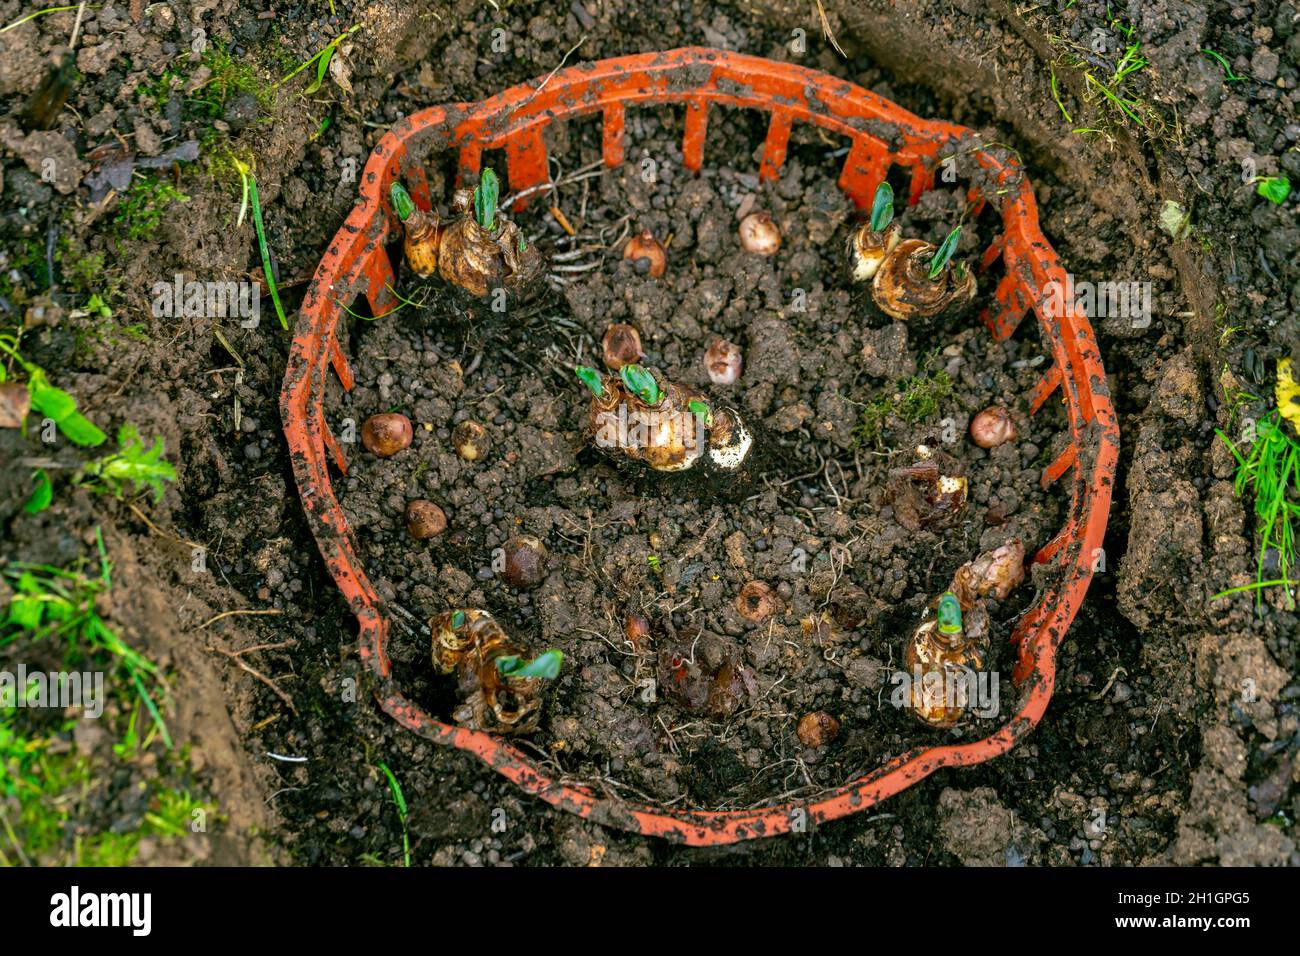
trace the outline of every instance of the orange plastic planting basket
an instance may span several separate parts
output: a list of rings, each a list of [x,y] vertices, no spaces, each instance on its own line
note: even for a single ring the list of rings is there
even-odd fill
[[[472,752],[505,777],[554,806],[609,826],[692,845],[717,845],[787,832],[862,811],[940,769],[980,763],[1009,750],[1040,721],[1053,691],[1056,650],[1086,595],[1106,525],[1119,446],[1118,430],[1094,333],[1087,319],[1068,303],[1063,310],[1045,307],[1047,285],[1066,276],[1039,229],[1033,188],[1019,167],[978,149],[970,129],[924,120],[849,82],[798,66],[702,47],[576,65],[478,103],[431,107],[400,121],[375,147],[364,171],[360,200],[328,247],[302,303],[280,401],[293,468],[307,517],[324,558],[359,624],[359,656],[373,677],[380,706],[403,726],[432,741]],[[810,801],[736,811],[672,810],[626,802],[589,789],[559,783],[517,747],[498,737],[441,722],[406,697],[394,681],[386,648],[391,620],[364,570],[352,534],[332,488],[329,464],[346,471],[344,452],[327,424],[324,403],[330,368],[348,390],[355,382],[337,328],[345,308],[364,295],[374,316],[394,308],[394,265],[385,246],[399,228],[386,199],[395,176],[404,180],[421,208],[431,208],[421,155],[455,149],[462,177],[476,175],[484,149],[505,149],[509,186],[516,193],[547,183],[548,165],[542,130],[554,119],[601,114],[604,163],[613,168],[625,159],[625,110],[643,103],[685,104],[684,165],[693,172],[701,168],[711,105],[765,110],[771,114],[759,171],[761,180],[778,179],[794,122],[809,123],[849,138],[851,144],[838,185],[860,207],[866,207],[892,164],[910,170],[912,203],[933,184],[939,156],[962,149],[985,170],[984,185],[971,187],[968,199],[978,208],[988,201],[1001,213],[1002,231],[981,259],[986,271],[1002,257],[1004,269],[982,318],[996,340],[1007,339],[1032,309],[1054,360],[1025,400],[1031,414],[1058,391],[1068,420],[1069,443],[1041,475],[1043,487],[1070,475],[1069,521],[1033,558],[1048,567],[1047,585],[1013,631],[1020,709],[1000,730],[977,742],[919,748]]]

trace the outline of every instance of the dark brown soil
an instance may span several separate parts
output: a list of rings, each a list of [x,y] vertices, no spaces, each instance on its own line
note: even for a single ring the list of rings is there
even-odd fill
[[[1296,617],[1274,593],[1258,614],[1248,596],[1211,602],[1216,591],[1252,580],[1257,542],[1249,509],[1232,491],[1232,458],[1213,432],[1237,420],[1228,398],[1243,388],[1266,396],[1275,358],[1300,351],[1294,198],[1277,208],[1241,185],[1241,161],[1297,179],[1295,102],[1300,31],[1294,4],[1213,5],[1156,0],[1129,19],[1150,62],[1127,90],[1153,110],[1142,127],[1086,100],[1087,82],[1060,43],[1123,34],[1100,1],[1018,12],[1005,3],[824,3],[842,57],[803,2],[531,5],[415,4],[399,8],[307,5],[262,20],[252,3],[153,5],[136,24],[125,6],[88,10],[77,47],[82,76],[52,134],[25,131],[18,118],[73,18],[54,13],[0,34],[3,302],[6,332],[48,296],[59,318],[27,328],[22,348],[108,432],[126,420],[164,438],[180,478],[144,521],[123,503],[57,483],[53,507],[25,516],[28,473],[10,465],[41,450],[1,431],[0,560],[69,561],[92,552],[96,524],[119,568],[106,619],[172,673],[172,733],[191,744],[192,780],[228,819],[185,846],[195,860],[347,864],[401,861],[401,827],[379,764],[402,781],[414,863],[1175,864],[1296,862]],[[1153,282],[1153,324],[1095,320],[1124,438],[1103,570],[1062,647],[1055,694],[1044,723],[1009,756],[974,768],[942,772],[873,810],[806,834],[713,851],[690,851],[599,828],[527,797],[468,755],[435,746],[397,727],[356,687],[355,627],[305,528],[279,428],[277,402],[288,345],[267,301],[257,330],[225,318],[153,318],[150,288],[176,273],[213,282],[261,272],[251,224],[236,225],[240,184],[216,158],[226,143],[255,162],[263,209],[288,309],[356,198],[345,172],[398,117],[432,103],[475,100],[552,70],[581,39],[569,62],[698,43],[799,62],[858,82],[919,114],[961,122],[1019,153],[1035,184],[1045,233],[1078,279]],[[877,685],[925,603],[965,559],[1015,533],[1038,545],[1061,524],[1060,491],[1038,492],[1036,475],[1058,446],[1061,412],[1046,407],[1016,446],[980,453],[963,436],[969,415],[991,401],[1022,399],[1036,370],[1011,366],[1042,351],[1030,323],[1004,348],[973,323],[922,337],[868,321],[834,264],[847,213],[832,182],[834,144],[801,130],[779,184],[760,190],[752,177],[763,128],[744,113],[711,123],[705,173],[693,180],[676,167],[680,116],[650,109],[629,115],[629,141],[656,159],[663,177],[649,188],[627,167],[590,182],[583,231],[606,229],[600,267],[536,301],[522,322],[471,321],[443,301],[351,329],[359,387],[336,407],[355,419],[396,408],[418,423],[412,451],[383,463],[355,451],[343,498],[380,591],[414,618],[392,647],[400,679],[442,715],[451,701],[429,670],[422,620],[452,605],[487,606],[531,646],[564,648],[567,664],[535,742],[566,775],[686,805],[744,806],[837,784],[928,735],[877,698]],[[713,333],[743,345],[747,371],[730,397],[760,425],[775,454],[749,500],[705,500],[686,485],[647,486],[580,446],[583,395],[567,373],[611,320],[636,324],[654,363],[674,379],[708,388],[700,358]],[[619,624],[629,602],[680,634],[706,629],[696,651],[752,668],[756,689],[729,720],[711,721],[637,696],[657,657],[627,654]],[[973,483],[967,522],[945,535],[902,533],[882,498],[882,473],[950,416]],[[104,164],[100,145],[152,157],[193,138],[204,158],[160,174],[190,198],[165,205],[156,226],[126,235],[123,195],[94,200],[81,178]],[[879,446],[852,442],[863,406],[911,374],[944,369],[955,382],[939,413],[911,427],[893,419]],[[251,68],[267,95],[230,94],[211,115],[187,92],[195,26]],[[538,589],[520,593],[489,576],[493,549],[519,530],[546,539],[551,573]],[[669,276],[657,282],[630,275],[615,245],[622,217],[672,239]],[[786,245],[775,260],[753,260],[735,247],[735,211],[749,193],[781,223]],[[351,92],[332,81],[304,95],[315,68],[276,88],[274,82],[361,20],[343,48]],[[418,547],[400,529],[408,498],[429,497],[447,509],[449,533]],[[766,580],[782,598],[783,612],[761,629],[742,623],[732,601],[747,580]],[[905,217],[908,229],[934,241],[953,222],[953,192],[942,188]],[[472,467],[448,451],[448,430],[466,416],[488,425],[493,449]],[[803,753],[792,733],[799,716],[823,708],[844,727],[826,752]],[[1193,235],[1176,243],[1156,225],[1166,198],[1192,210]],[[802,627],[856,588],[862,620]],[[596,158],[592,127],[568,130],[566,171]],[[246,656],[294,705],[217,651],[265,645]],[[179,78],[170,94],[139,92],[170,66]],[[523,217],[528,234],[555,239],[541,208]],[[92,831],[114,824],[109,800],[81,822]],[[80,314],[94,292],[107,298],[111,320]],[[1220,52],[1246,80],[1230,83],[1203,48]],[[1032,583],[998,615],[1000,629],[1032,596]],[[30,12],[13,0],[0,4],[4,24]],[[790,289],[808,290],[808,312],[790,309]],[[192,545],[206,548],[207,573],[192,572]],[[581,183],[562,197],[572,217],[582,197]],[[807,573],[790,572],[796,547],[807,553]],[[118,792],[147,770],[127,764]],[[58,176],[42,182],[42,160],[53,155]],[[966,235],[966,255],[989,239]]]

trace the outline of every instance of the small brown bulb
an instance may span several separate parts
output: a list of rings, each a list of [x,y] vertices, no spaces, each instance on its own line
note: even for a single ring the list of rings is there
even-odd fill
[[[531,536],[521,535],[510,538],[504,546],[504,565],[501,576],[513,587],[521,589],[532,589],[542,582],[546,575],[548,552],[540,540]]]
[[[650,230],[646,230],[628,240],[624,250],[624,259],[632,263],[637,274],[658,278],[665,274],[667,262],[665,248],[654,236]]]
[[[406,416],[399,413],[382,413],[368,417],[362,428],[362,442],[365,448],[376,455],[385,458],[390,457],[405,449],[412,443],[413,433],[411,422]]]
[[[764,256],[775,256],[781,245],[781,232],[771,215],[765,211],[759,211],[750,214],[741,221],[739,228],[740,241],[746,251]]]
[[[638,652],[644,649],[649,641],[650,631],[648,619],[639,613],[630,610],[625,617],[624,626],[625,639],[634,651]]]
[[[838,735],[841,725],[837,719],[825,711],[817,711],[806,715],[801,718],[797,726],[797,735],[800,741],[805,747],[816,749],[829,745]]]
[[[710,381],[715,385],[724,386],[733,384],[739,380],[743,370],[743,356],[739,346],[725,339],[719,337],[706,349],[704,361]]]
[[[758,623],[776,613],[779,609],[778,599],[768,585],[761,581],[750,581],[742,587],[735,600],[735,605],[739,614],[748,621]]]
[[[406,528],[411,537],[420,540],[426,540],[440,535],[446,530],[447,524],[446,516],[442,508],[433,502],[418,499],[410,502],[407,506],[405,514]]]
[[[970,432],[973,441],[981,448],[990,449],[1015,439],[1018,432],[1006,406],[994,405],[980,412],[971,419]]]
[[[452,443],[458,456],[465,461],[471,462],[480,460],[487,454],[490,444],[486,429],[477,422],[470,420],[465,420],[455,427],[452,436]]]
[[[633,326],[625,323],[615,323],[608,326],[602,341],[604,364],[612,370],[617,371],[628,365],[639,363],[644,354],[639,334]]]

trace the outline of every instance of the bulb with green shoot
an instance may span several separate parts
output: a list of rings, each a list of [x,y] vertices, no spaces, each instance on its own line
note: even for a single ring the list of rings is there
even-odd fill
[[[880,266],[902,239],[898,223],[894,220],[893,189],[887,181],[882,181],[875,192],[869,220],[863,223],[850,235],[847,248],[851,275],[854,282],[870,281],[876,274]]]
[[[591,395],[586,433],[595,446],[612,455],[627,458],[659,472],[687,471],[701,461],[719,472],[734,472],[746,461],[753,439],[734,409],[717,408],[694,388],[669,381],[659,371],[633,363],[602,376],[594,367],[576,366],[575,375]]]
[[[876,272],[872,281],[872,299],[881,312],[897,321],[914,321],[957,313],[974,299],[976,284],[973,272],[962,263],[953,260],[961,235],[961,226],[956,226],[939,247],[917,239],[906,239],[898,243]]]
[[[564,656],[560,650],[551,649],[528,661],[517,655],[500,656],[495,659],[495,664],[501,676],[512,678],[531,678],[553,680],[558,677]]]
[[[539,721],[545,692],[560,675],[564,658],[562,651],[553,648],[532,657],[509,636],[487,610],[466,608],[445,612],[429,622],[433,638],[433,664],[440,674],[457,676],[457,687],[465,698],[453,711],[453,718],[465,727],[497,733],[527,733],[535,730]]]
[[[473,189],[473,197],[474,217],[481,228],[490,233],[496,231],[496,224],[497,204],[499,196],[499,182],[493,169],[489,168],[482,171],[479,184]]]
[[[600,372],[590,366],[576,366],[574,370],[576,376],[583,385],[587,387],[595,398],[601,398],[607,393],[602,381],[603,377]]]
[[[436,260],[438,273],[444,280],[478,298],[485,298],[495,287],[521,293],[542,273],[544,263],[536,245],[527,241],[521,230],[498,209],[500,198],[500,182],[494,171],[488,167],[481,172],[478,183],[472,188],[457,189],[451,201],[457,216],[440,229]],[[400,219],[408,206],[394,191],[393,206]]]
[[[415,274],[423,278],[433,276],[437,271],[444,230],[437,216],[419,209],[407,191],[400,182],[394,181],[390,189],[390,197],[392,208],[403,229],[405,256],[410,267]]]
[[[649,407],[655,407],[660,403],[663,397],[663,393],[655,377],[649,370],[638,364],[630,364],[622,367],[619,374],[625,388]]]
[[[969,696],[968,675],[983,670],[987,652],[989,617],[983,602],[978,602],[964,613],[958,596],[949,590],[939,597],[933,616],[929,616],[916,628],[904,649],[904,663],[910,683],[909,705],[914,715],[921,723],[934,728],[951,728],[968,715],[974,702]]]

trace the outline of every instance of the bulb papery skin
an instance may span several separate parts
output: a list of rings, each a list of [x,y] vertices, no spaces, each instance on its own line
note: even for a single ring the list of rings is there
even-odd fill
[[[937,617],[929,616],[915,629],[904,650],[904,662],[907,676],[910,681],[909,706],[915,718],[922,724],[937,729],[953,728],[968,714],[977,702],[970,697],[971,679],[984,668],[989,632],[989,617],[981,601],[966,612],[961,631],[955,634],[945,634],[939,629]]]
[[[660,400],[653,406],[647,404],[627,388],[620,375],[608,375],[603,380],[603,395],[591,399],[588,417],[588,438],[598,447],[610,453],[619,453],[656,471],[669,472],[683,471],[692,467],[704,452],[703,427],[688,406],[691,401],[704,402],[704,396],[693,389],[668,382],[658,370],[648,369],[660,388]]]
[[[427,278],[437,274],[441,245],[445,230],[435,215],[417,209],[404,224],[404,251],[409,266],[416,275],[422,278]]]
[[[897,222],[891,222],[885,229],[879,232],[872,230],[869,223],[865,223],[852,233],[847,244],[851,278],[856,283],[866,282],[872,279],[885,259],[897,246],[902,239],[900,229]]]
[[[435,669],[442,674],[455,674],[462,701],[453,711],[453,720],[471,729],[504,734],[522,734],[534,731],[540,719],[545,685],[555,682],[533,677],[509,677],[501,674],[496,661],[503,657],[528,657],[527,653],[511,639],[488,611],[479,609],[458,609],[438,615],[429,622],[433,639],[432,658]],[[455,619],[463,614],[458,627]]]
[[[973,605],[981,598],[990,598],[1002,602],[1023,582],[1025,575],[1024,566],[1025,552],[1024,545],[1018,538],[1008,543],[980,555],[960,567],[953,576],[951,591],[956,594],[964,610]]]
[[[634,327],[625,323],[615,323],[608,326],[602,340],[602,356],[604,364],[607,368],[617,372],[624,366],[640,362],[644,354],[640,336]]]
[[[520,293],[542,274],[544,262],[538,249],[526,241],[518,226],[498,212],[493,230],[484,229],[473,216],[472,190],[460,189],[454,195],[452,200],[459,216],[443,228],[437,264],[438,273],[444,280],[477,298],[485,298],[493,288],[501,287]]]
[[[706,350],[704,357],[704,364],[711,383],[716,386],[727,386],[735,384],[740,378],[743,370],[743,355],[739,345],[718,336]]]
[[[753,445],[753,437],[735,410],[728,408],[714,414],[714,426],[710,433],[708,454],[711,462],[716,468],[724,472],[733,472],[741,468],[748,457]]]
[[[949,261],[935,278],[928,277],[929,262],[938,249],[923,240],[909,239],[899,243],[880,265],[872,280],[872,298],[877,307],[887,316],[900,321],[935,317],[948,312],[958,310],[973,299],[976,291],[976,282],[972,271],[964,267],[958,276],[957,267]]]
[[[590,397],[586,437],[597,447],[608,453],[621,455],[661,473],[685,472],[704,460],[720,472],[734,472],[747,460],[753,444],[753,436],[734,409],[712,406],[700,392],[690,387],[670,382],[657,369],[648,369],[658,385],[662,397],[652,407],[627,388],[620,375],[607,375],[602,380],[602,395]],[[699,411],[700,406],[712,410],[705,414]]]

